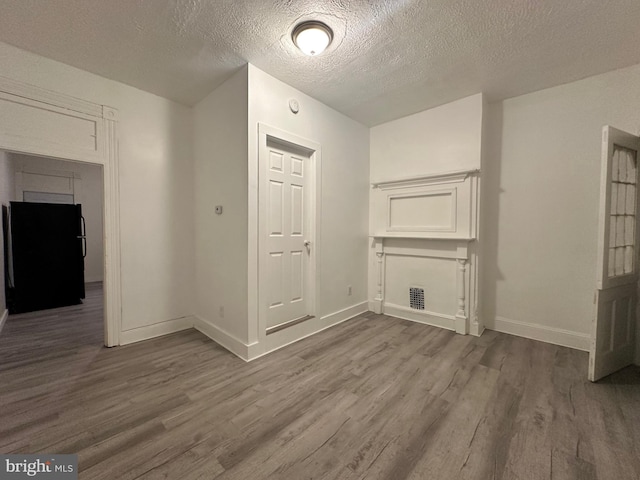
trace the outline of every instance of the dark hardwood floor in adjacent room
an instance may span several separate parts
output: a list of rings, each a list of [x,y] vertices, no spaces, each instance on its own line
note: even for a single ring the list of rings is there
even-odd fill
[[[488,331],[480,339],[369,313],[247,364],[193,330],[111,350],[102,347],[102,313],[89,296],[86,306],[11,317],[0,337],[0,452],[79,453],[80,479],[290,479],[575,479],[640,479],[640,372],[632,367],[596,385],[586,381],[586,353]]]

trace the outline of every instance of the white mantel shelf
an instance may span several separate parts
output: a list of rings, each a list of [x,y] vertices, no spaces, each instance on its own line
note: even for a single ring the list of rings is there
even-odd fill
[[[371,184],[372,188],[389,189],[387,188],[411,187],[427,185],[435,183],[441,183],[463,181],[469,176],[480,172],[479,168],[478,169],[462,170],[447,172],[430,174],[412,177],[373,182]]]
[[[472,242],[476,240],[476,238],[468,237],[449,237],[433,236],[415,235],[403,234],[399,235],[395,234],[383,233],[385,234],[370,234],[368,238],[381,239],[401,239],[424,240],[453,241],[454,242]]]

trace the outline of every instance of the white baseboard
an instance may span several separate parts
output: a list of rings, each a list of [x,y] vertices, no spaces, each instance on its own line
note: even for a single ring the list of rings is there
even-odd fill
[[[0,334],[8,318],[9,313],[8,309],[5,309],[0,319]]]
[[[503,317],[495,317],[494,323],[493,327],[487,325],[486,328],[500,332],[571,348],[584,351],[589,351],[591,336],[587,334],[551,327],[508,319]]]
[[[248,345],[226,331],[196,315],[194,318],[194,328],[202,333],[221,346],[245,361],[249,361],[249,351],[252,345]]]
[[[246,344],[236,337],[215,325],[196,315],[194,319],[193,327],[244,361],[251,361],[336,325],[356,316],[368,311],[368,302],[363,302],[317,319],[313,319],[269,336],[262,342],[255,342],[251,344]],[[303,333],[296,335],[296,330]]]
[[[92,283],[99,282],[103,282],[103,276],[85,276],[85,280],[84,278],[85,283]]]
[[[368,306],[369,306],[367,301],[360,303],[332,313],[321,317],[322,322],[326,325],[319,331],[321,331],[336,325],[352,318],[368,311],[369,311]]]
[[[194,327],[194,316],[186,316],[151,325],[127,330],[121,331],[120,336],[120,345],[124,345],[141,341],[169,334]]]
[[[352,306],[315,319],[310,320],[268,336],[264,344],[256,343],[250,346],[248,360],[251,361],[280,349],[346,321],[368,311],[368,302],[365,301]]]
[[[390,316],[429,325],[456,331],[456,318],[452,315],[448,315],[432,312],[426,312],[419,311],[402,306],[393,304],[385,303],[383,309],[383,313]]]

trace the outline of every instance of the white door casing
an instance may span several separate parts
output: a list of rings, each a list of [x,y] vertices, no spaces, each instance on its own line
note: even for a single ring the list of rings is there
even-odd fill
[[[317,260],[316,197],[317,193],[316,176],[317,158],[319,147],[313,143],[260,124],[259,181],[259,293],[259,323],[263,336],[272,329],[293,324],[298,320],[316,316],[316,268]]]
[[[640,138],[606,125],[603,129],[597,272],[595,301],[596,305],[592,330],[589,363],[589,380],[596,381],[632,363],[634,359],[638,278],[638,253],[637,244],[639,223],[637,219],[638,205],[637,187],[638,183],[638,152],[640,145]]]

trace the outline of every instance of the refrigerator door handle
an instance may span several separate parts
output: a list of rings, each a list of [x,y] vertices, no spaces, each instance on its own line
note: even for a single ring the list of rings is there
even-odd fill
[[[76,238],[81,238],[83,242],[83,258],[86,258],[87,252],[87,248],[86,229],[86,225],[84,216],[80,216],[81,220],[82,228],[81,234]]]

